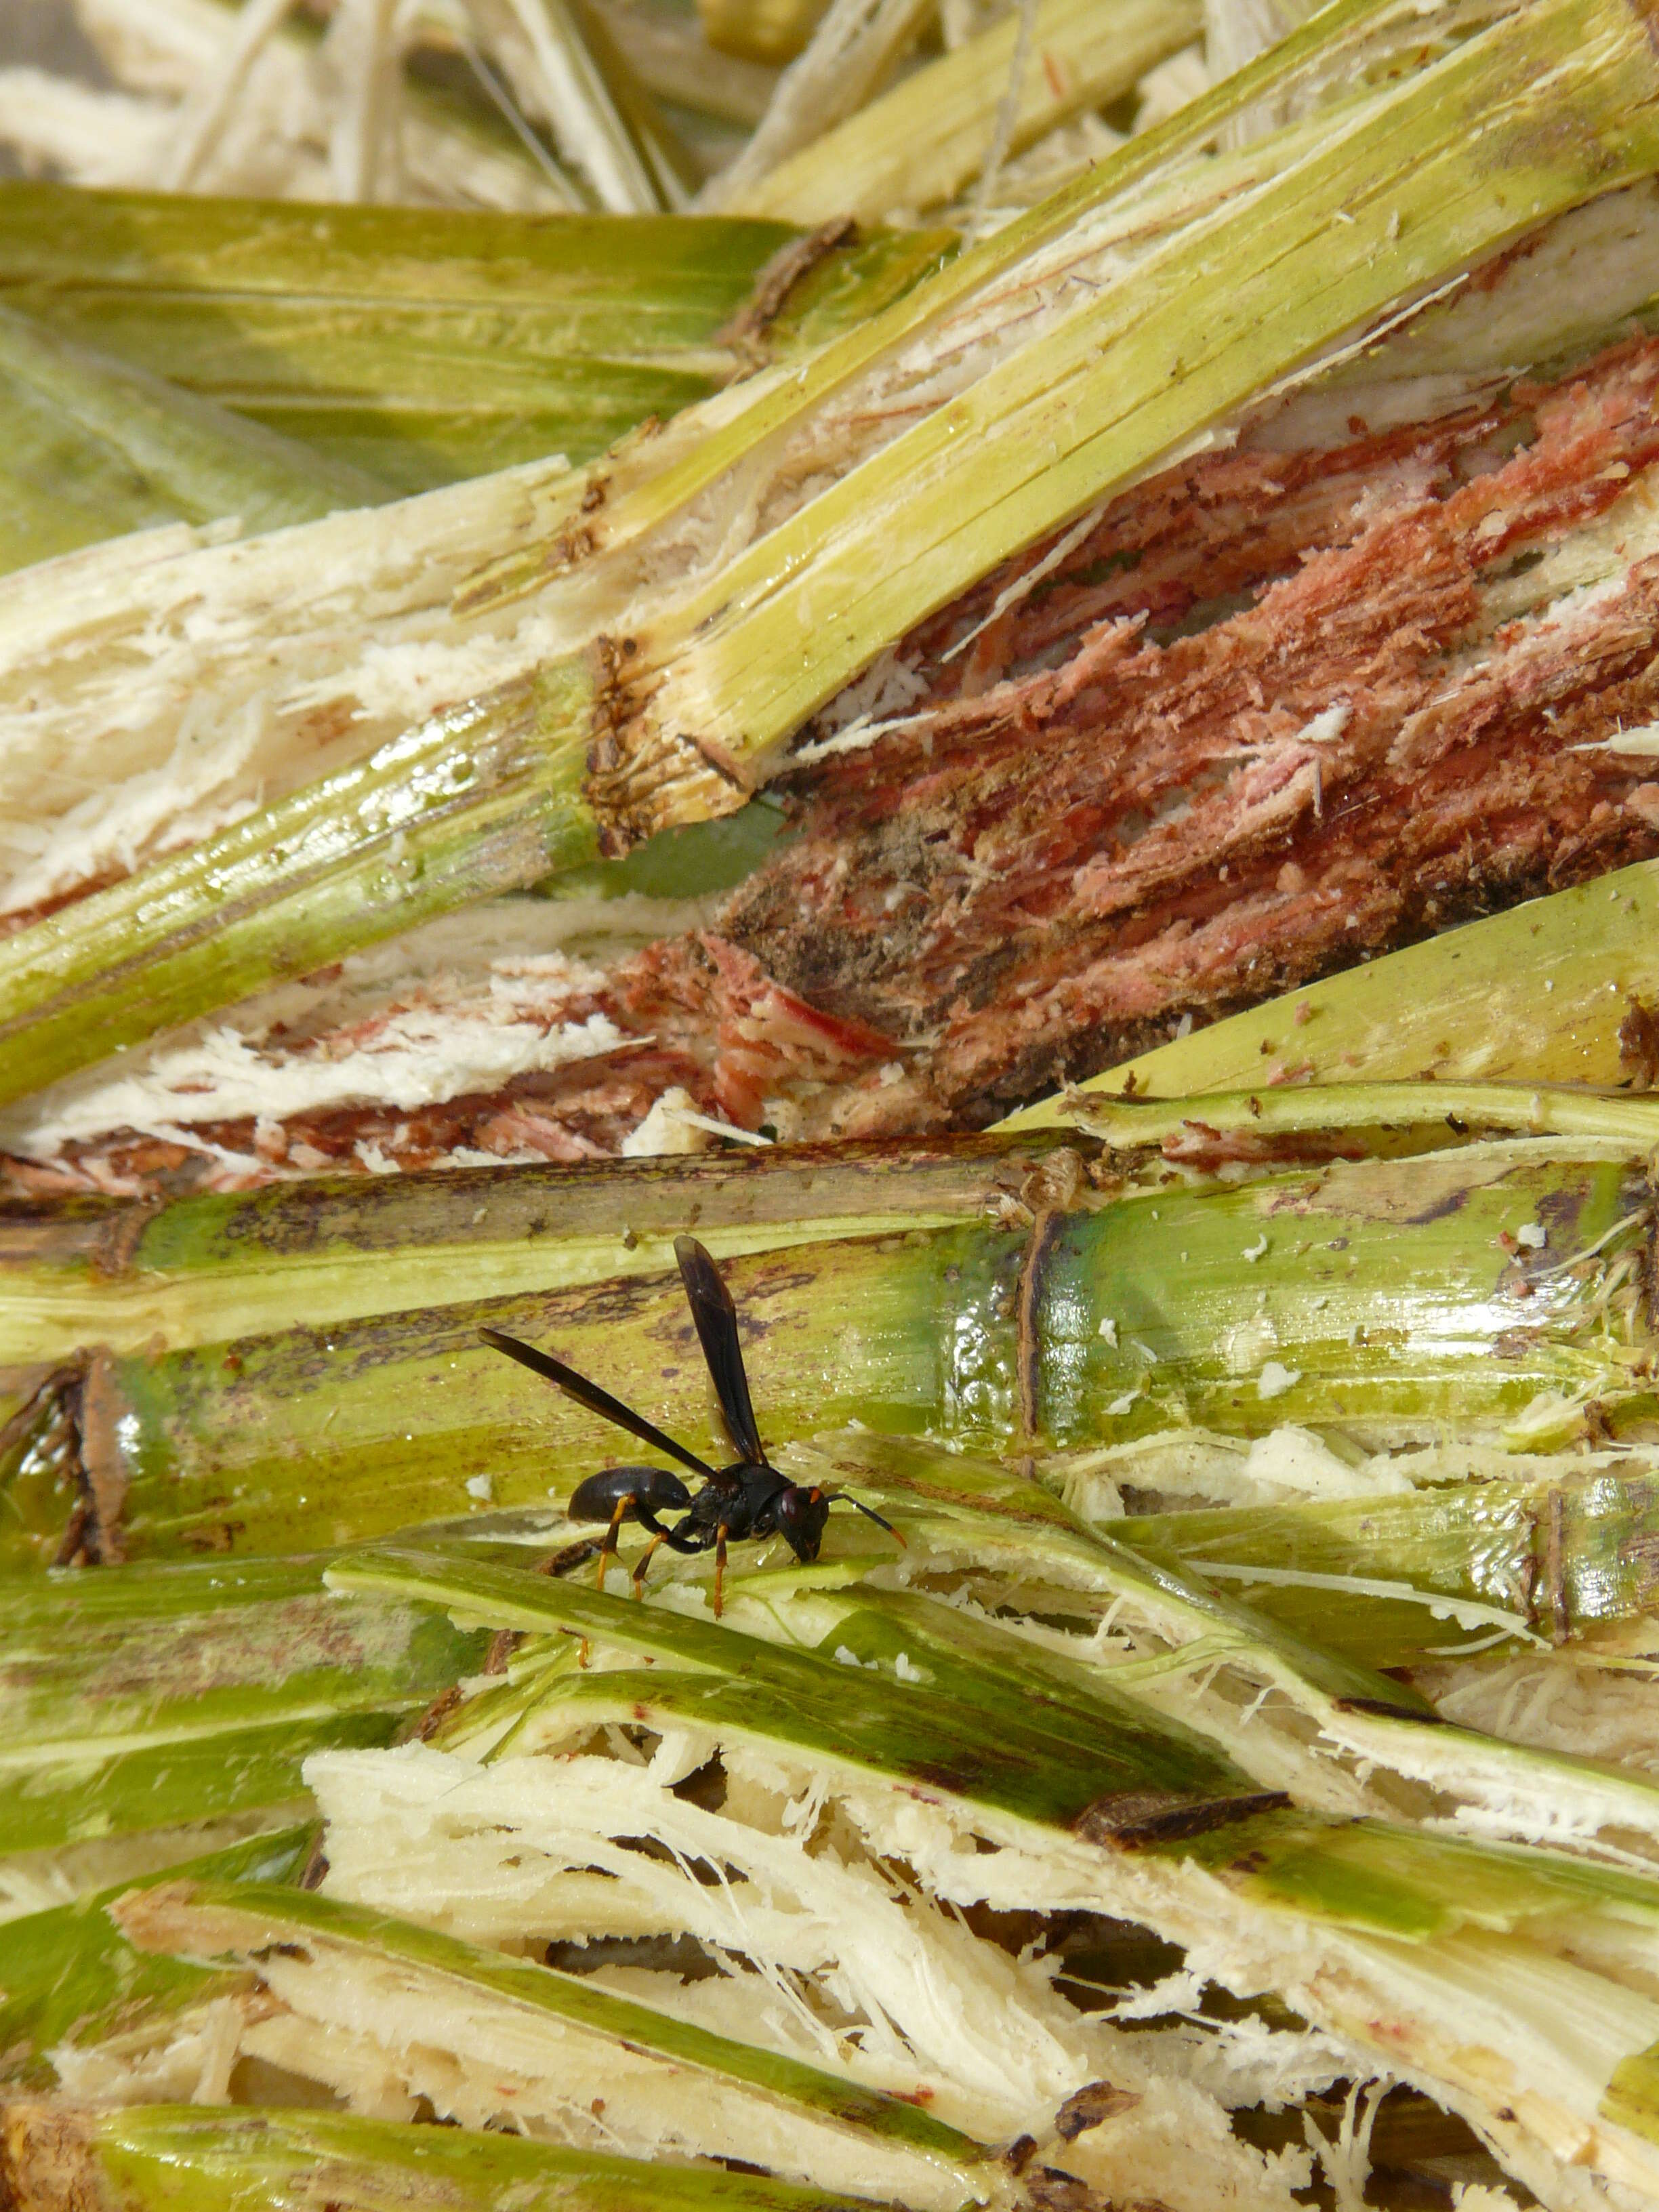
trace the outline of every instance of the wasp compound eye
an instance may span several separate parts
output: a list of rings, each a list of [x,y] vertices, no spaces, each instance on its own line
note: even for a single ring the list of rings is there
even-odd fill
[[[817,1558],[829,1514],[830,1502],[820,1488],[790,1487],[779,1498],[775,1510],[776,1524],[799,1558],[808,1562]]]

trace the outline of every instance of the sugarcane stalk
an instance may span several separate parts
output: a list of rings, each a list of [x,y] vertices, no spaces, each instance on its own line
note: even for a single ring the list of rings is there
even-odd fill
[[[54,2079],[47,2053],[73,2037],[91,2043],[109,2033],[175,2015],[208,1993],[234,1985],[236,1978],[219,1970],[138,1952],[107,1917],[106,1907],[134,1889],[180,1876],[228,1882],[247,1880],[270,1886],[300,1880],[319,1837],[315,1821],[256,1836],[219,1852],[184,1857],[169,1869],[125,1879],[89,1896],[9,1922],[5,1928],[6,1977],[0,2005],[1,2094],[46,2089]]]
[[[1364,2043],[1413,2050],[1439,2087],[1482,2096],[1469,2045],[1469,2003],[1486,1972],[1497,2007],[1474,2036],[1500,2041],[1501,2003],[1529,1985],[1581,2014],[1591,1986],[1553,1951],[1565,1912],[1605,1926],[1653,1922],[1659,1891],[1650,1881],[1536,1850],[1504,1850],[1368,1822],[1334,1822],[1230,1793],[1200,1819],[1189,1799],[1160,1826],[1155,1789],[1085,1802],[1097,1762],[1145,1756],[1146,1746],[1073,1715],[1070,1783],[1060,1738],[1021,1734],[1026,1757],[1016,1768],[1006,1747],[1011,1692],[994,1672],[928,1680],[933,1652],[896,1686],[865,1672],[850,1698],[843,1660],[826,1650],[787,1656],[710,1622],[537,1578],[476,1568],[451,1578],[413,1556],[384,1556],[350,1571],[514,1626],[554,1626],[655,1663],[599,1671],[565,1670],[543,1693],[536,1746],[495,1766],[498,1807],[515,1778],[533,1788],[536,1755],[574,1746],[604,1717],[659,1734],[689,1726],[736,1768],[754,1752],[841,1799],[878,1851],[887,1832],[873,1785],[884,1777],[896,1806],[921,1800],[956,1808],[931,1850],[914,1814],[906,1856],[926,1885],[959,1899],[986,1893],[958,1839],[969,1833],[1021,1855],[1018,1889],[998,1886],[999,1897],[1037,1911],[1077,1907],[1124,1913],[1214,1958],[1225,1948],[1236,1988],[1275,1986],[1306,2016]],[[1601,1981],[1608,2038],[1573,2077],[1531,2075],[1517,2133],[1568,2136],[1537,2101],[1547,2088],[1591,2118],[1616,2067],[1646,2046],[1648,2002]],[[1257,1926],[1254,1970],[1238,1963],[1243,1927],[1223,1901],[1231,1896],[1240,1913],[1293,1918],[1296,1966],[1265,1926]],[[1322,1942],[1334,1940],[1352,1982],[1313,1966]],[[964,1772],[953,1747],[977,1729],[978,1743]],[[1171,1736],[1158,1760],[1185,1757]],[[1471,1948],[1470,1916],[1487,1932]],[[1638,1948],[1626,1963],[1639,1984]]]
[[[0,1012],[0,1041],[7,1041],[0,1099],[15,1097],[85,1062],[88,1036],[98,1033],[102,1052],[118,1050],[201,1011],[205,1000],[227,1004],[294,972],[296,947],[307,969],[455,907],[598,857],[597,830],[580,792],[584,758],[580,726],[592,686],[580,664],[568,663],[477,702],[449,710],[356,764],[23,932],[11,941],[17,959],[0,993],[0,1008],[51,1007],[45,1018],[9,1024]],[[124,965],[109,965],[111,933],[128,948]]]
[[[788,378],[768,380],[708,437],[685,419],[654,466],[635,455],[583,495],[606,503],[605,559],[636,564],[650,536],[743,455],[817,418],[855,374],[982,293],[1009,302],[1008,274],[1023,262],[1030,282],[1048,244],[1114,197],[1164,173],[1167,188],[1135,257],[1020,342],[1012,337],[981,374],[710,574],[696,570],[606,647],[605,681],[571,661],[544,676],[562,704],[541,740],[554,753],[593,748],[581,806],[613,848],[674,822],[729,810],[774,767],[787,735],[887,644],[1018,547],[1089,507],[1355,330],[1553,215],[1649,172],[1658,148],[1648,120],[1656,72],[1644,32],[1621,0],[1549,0],[1493,22],[1426,64],[1224,162],[1179,166],[1233,105],[1360,47],[1392,19],[1387,6],[1334,6],[1234,82],[1054,201]],[[124,1036],[144,997],[148,1031],[225,1003],[204,913],[176,863],[148,872],[154,920],[135,930],[130,902],[100,893],[11,939],[0,969],[0,1040],[7,1048],[7,1097],[63,1072],[95,1057],[109,1037],[73,984],[125,955]],[[352,929],[292,902],[294,865],[275,816],[264,820],[261,902],[283,922],[261,972],[300,974],[395,927],[383,902],[360,898]],[[462,869],[417,905],[426,914],[501,884],[498,872]],[[1224,267],[1228,307],[1195,344],[1192,308]],[[258,830],[243,823],[232,847],[211,839],[191,865],[209,881],[227,852],[251,853]],[[516,561],[499,581],[504,593],[544,580],[541,562]],[[539,872],[562,860],[530,836],[519,851]],[[894,570],[894,514],[902,513],[906,560]],[[148,993],[144,979],[162,969],[169,988]]]
[[[845,2212],[847,2198],[771,2178],[637,2161],[501,2132],[464,2131],[322,2111],[214,2112],[191,2106],[75,2108],[16,2100],[0,2110],[0,2164],[19,2200],[40,2212],[159,2212],[177,2203],[182,2189],[198,2212],[230,2212],[246,2203],[286,2204],[325,2186],[331,2203],[355,2208],[407,2207],[409,2212],[493,2212],[507,2202],[519,2212]]]
[[[1082,1692],[1042,1658],[993,1633],[991,1653],[964,1651],[959,1624],[953,1643],[911,1620],[922,1668],[896,1681],[878,1669],[852,1700],[830,1650],[802,1651],[659,1606],[638,1606],[562,1579],[546,1601],[520,1569],[467,1565],[452,1573],[444,1561],[415,1552],[370,1552],[331,1572],[337,1589],[395,1590],[501,1626],[560,1630],[611,1643],[653,1662],[648,1679],[659,1707],[714,1728],[762,1732],[803,1744],[841,1769],[921,1776],[1019,1821],[1070,1827],[1096,1802],[1153,1801],[1171,1824],[1183,1813],[1237,1820],[1255,1814],[1261,1800],[1249,1774],[1198,1735],[1115,1688],[1103,1668]],[[555,1702],[595,1698],[610,1706],[640,1687],[640,1677],[583,1679],[559,1674]],[[837,1618],[829,1638],[866,1658]]]
[[[989,1664],[1003,1692],[1023,1698],[1036,1731],[1076,1732],[1078,1699],[1100,1701],[1115,1737],[1123,1735],[1124,1703],[1202,1736],[1261,1789],[1289,1789],[1297,1802],[1333,1814],[1399,1813],[1401,1782],[1414,1807],[1422,1790],[1459,1799],[1464,1817],[1493,1836],[1530,1841],[1545,1824],[1556,1844],[1595,1851],[1604,1836],[1659,1838],[1659,1796],[1646,1778],[1466,1731],[1451,1748],[1429,1705],[1315,1618],[1287,1621],[1246,1601],[1249,1590],[1108,1528],[1085,1530],[1060,1504],[1005,1468],[921,1443],[853,1433],[781,1451],[789,1479],[872,1498],[905,1537],[904,1576],[921,1587],[970,1563],[975,1604],[998,1609],[994,1632],[949,1607],[882,1586],[893,1554],[864,1529],[840,1528],[830,1559],[728,1570],[726,1618],[763,1639],[836,1655],[902,1684],[951,1682],[973,1704],[975,1672]],[[474,1756],[500,1758],[536,1731],[543,1651],[514,1662],[512,1686],[474,1701],[440,1726],[436,1741]],[[1540,1641],[1513,1603],[1450,1597],[1439,1651],[1492,1648],[1494,1622],[1511,1650]],[[710,1582],[706,1556],[655,1569],[678,1600]],[[1023,1638],[1015,1609],[1094,1625],[1066,1638]],[[1133,1656],[1103,1654],[1107,1627],[1131,1642]],[[337,1571],[344,1588],[361,1565],[346,1559]]]
[[[1174,1713],[1148,1702],[1134,1668],[1060,1661],[1006,1626],[921,1597],[884,1606],[867,1595],[820,1615],[811,1646],[784,1645],[665,1604],[637,1604],[564,1580],[404,1548],[368,1552],[329,1569],[330,1584],[343,1591],[376,1590],[447,1607],[457,1621],[578,1637],[632,1658],[630,1667],[550,1671],[535,1683],[537,1729],[512,1746],[514,1756],[580,1729],[591,1711],[623,1712],[635,1698],[720,1740],[761,1740],[795,1747],[844,1779],[872,1774],[944,1790],[1006,1822],[1008,1835],[1042,1827],[1130,1851],[1212,1858],[1250,1896],[1285,1894],[1305,1852],[1333,1851],[1346,1865],[1381,1865],[1396,1841],[1399,1888],[1349,1904],[1344,1916],[1394,1935],[1449,1934],[1458,1923],[1459,1864],[1482,1849],[1412,1830],[1365,1826],[1318,1817],[1261,1787],[1246,1768]],[[1629,1904],[1640,1915],[1659,1915],[1659,1882],[1556,1853],[1492,1850],[1494,1922],[1515,1930],[1530,1916],[1553,1913],[1567,1898]],[[1568,1768],[1528,1752],[1516,1763],[1562,1783]],[[1236,1838],[1200,1842],[1231,1826],[1248,1828],[1253,1846],[1242,1856]],[[848,1698],[846,1650],[867,1676]],[[878,1662],[902,1648],[915,1660],[893,1673]]]
[[[1261,1613],[1375,1668],[1408,1666],[1447,1652],[1450,1622],[1478,1627],[1478,1610],[1461,1616],[1457,1607],[1468,1601],[1560,1644],[1601,1625],[1639,1620],[1655,1609],[1654,1559],[1659,1505],[1651,1474],[1606,1466],[1579,1474],[1568,1461],[1559,1480],[1491,1479],[1395,1494],[1131,1516],[1114,1529],[1133,1549],[1235,1591]]]
[[[482,1643],[449,1632],[424,1610],[360,1600],[343,1607],[323,1593],[318,1561],[250,1561],[231,1576],[206,1563],[78,1577],[54,1585],[9,1582],[0,1596],[5,1633],[0,1768],[8,1785],[0,1803],[0,1853],[43,1850],[91,1835],[114,1836],[289,1803],[303,1796],[302,1762],[318,1748],[390,1742],[401,1722],[483,1661]]]
[[[931,1228],[772,1246],[729,1266],[770,1437],[777,1443],[857,1419],[998,1448],[1028,1437],[1061,1449],[1151,1436],[1194,1422],[1245,1436],[1309,1419],[1398,1441],[1455,1420],[1460,1434],[1547,1449],[1605,1420],[1617,1427],[1647,1417],[1649,1327],[1629,1254],[1643,1264],[1653,1232],[1644,1164],[1589,1146],[1538,1141],[1398,1159],[1359,1159],[1237,1185],[1140,1190],[1113,1202],[1060,1204]],[[133,1557],[228,1541],[256,1551],[343,1540],[465,1510],[464,1483],[477,1478],[505,1505],[540,1500],[562,1462],[570,1475],[612,1451],[604,1425],[498,1358],[476,1335],[481,1323],[546,1344],[694,1443],[708,1433],[702,1384],[677,1278],[648,1275],[394,1310],[240,1340],[232,1365],[215,1346],[106,1361],[91,1446]],[[50,1544],[55,1516],[28,1540]],[[663,1345],[682,1349],[665,1374]]]
[[[1327,1812],[1399,1814],[1402,1802],[1420,1813],[1423,1790],[1456,1796],[1463,1820],[1492,1836],[1595,1851],[1611,1833],[1656,1838],[1659,1798],[1645,1775],[1468,1730],[1452,1740],[1414,1691],[1376,1668],[1485,1652],[1545,1650],[1644,1603],[1640,1559],[1650,1484],[1637,1476],[1623,1498],[1609,1480],[1580,1483],[1571,1455],[1559,1464],[1560,1509],[1545,1495],[1535,1565],[1517,1558],[1516,1587],[1505,1586],[1501,1568],[1514,1549],[1500,1502],[1462,1521],[1449,1508],[1435,1582],[1423,1589],[1414,1624],[1403,1601],[1389,1608],[1371,1579],[1304,1591],[1303,1605],[1261,1604],[1299,1583],[1299,1564],[1227,1572],[1236,1555],[1218,1541],[1200,1558],[1179,1555],[1161,1532],[1193,1516],[1135,1516],[1087,1527],[1008,1467],[921,1441],[855,1432],[784,1448],[779,1457],[794,1481],[848,1488],[894,1521],[909,1547],[900,1581],[925,1589],[969,1561],[974,1604],[1018,1634],[1020,1613],[1077,1623],[1066,1639],[1029,1632],[1042,1648],[1038,1668],[1060,1672],[1070,1694],[1092,1694],[1101,1668],[1109,1686],[1202,1733],[1257,1780]],[[832,1560],[808,1567],[763,1561],[726,1582],[726,1607],[733,1625],[764,1637],[841,1650],[907,1681],[942,1638],[984,1655],[960,1616],[890,1589],[891,1553],[845,1528],[836,1536]],[[505,1697],[499,1711],[453,1721],[457,1746],[501,1747]],[[1047,1693],[1004,1645],[995,1654],[997,1670],[1040,1705]],[[652,1574],[706,1589],[708,1561],[692,1558]],[[1406,1510],[1378,1522],[1385,1535],[1407,1523]],[[1431,1607],[1441,1615],[1431,1637],[1421,1624]],[[1127,1639],[1127,1650],[1104,1648],[1109,1633]],[[1050,1484],[1061,1468],[1035,1462]]]
[[[670,1271],[673,1239],[690,1224],[720,1258],[842,1239],[891,1237],[975,1218],[1056,1149],[1052,1139],[946,1139],[750,1151],[739,1160],[715,1153],[568,1166],[467,1170],[370,1182],[356,1177],[174,1200],[159,1208],[88,1197],[0,1216],[0,1370],[40,1369],[0,1404],[0,1423],[22,1412],[47,1370],[94,1342],[135,1353],[380,1314],[427,1304],[440,1284],[448,1296],[544,1292]]]
[[[520,2071],[547,2077],[542,2100],[583,2136],[600,2135],[577,2118],[596,2093],[604,2100],[605,2142],[668,2141],[693,2154],[721,2156],[744,2126],[769,2151],[764,2164],[788,2178],[871,2194],[884,2187],[917,2207],[946,2212],[984,2191],[975,2185],[985,2148],[927,2112],[775,2051],[732,2039],[557,1970],[516,1960],[325,1895],[240,1884],[182,1882],[142,1890],[114,1908],[118,1924],[142,1949],[172,1950],[182,1937],[197,1954],[241,1956],[274,1944],[294,1945],[299,1969],[294,1994],[304,2002],[305,1966],[316,1960],[348,1976],[382,1960],[394,1966],[402,1987],[460,2030],[462,2060],[499,2065],[503,2042]],[[276,1988],[290,1978],[270,1964],[264,1976]]]
[[[363,472],[43,328],[20,313],[0,307],[0,397],[10,432],[0,474],[0,569],[22,567],[117,533],[175,520],[197,523],[237,517],[251,532],[316,519],[337,507],[374,504],[389,495],[387,488]]]
[[[1076,1086],[1079,1094],[1171,1097],[1217,1091],[1255,1091],[1267,1111],[1278,1084],[1377,1085],[1431,1076],[1449,1085],[1505,1079],[1514,1083],[1615,1085],[1632,1074],[1650,1084],[1632,1017],[1659,997],[1659,864],[1644,862],[1513,908],[1312,984],[1155,1048]],[[1064,1098],[1054,1097],[1020,1110],[999,1125],[1012,1130],[1066,1126],[1076,1119]]]
[[[1481,1408],[1530,1441],[1643,1411],[1642,1353],[1624,1370],[1598,1317],[1618,1291],[1616,1244],[1644,1250],[1646,1206],[1620,1212],[1622,1167],[1578,1163],[1558,1186],[1582,1237],[1508,1157],[1471,1152],[1327,1170],[1343,1203],[1324,1217],[1306,1176],[1199,1196],[1181,1213],[1161,1187],[1099,1214],[1051,1216],[1039,1237],[1006,1229],[924,1229],[845,1243],[782,1247],[736,1271],[770,1443],[849,1417],[1041,1449],[1057,1402],[1071,1419],[1063,1443],[1145,1433],[1192,1417],[1247,1433],[1277,1425],[1285,1398],[1301,1418],[1353,1426],[1358,1389],[1374,1393],[1360,1424],[1384,1438],[1423,1432],[1425,1368],[1444,1363],[1436,1388],[1467,1435]],[[87,1547],[96,1557],[343,1540],[423,1519],[538,1505],[615,1449],[603,1429],[533,1387],[514,1403],[514,1376],[476,1340],[479,1320],[546,1341],[686,1435],[701,1435],[704,1410],[691,1336],[672,1280],[603,1277],[586,1291],[408,1313],[151,1359],[105,1360],[81,1419],[83,1462],[101,1475],[84,1504]],[[1397,1687],[1322,1650],[1317,1632],[1291,1634],[1218,1593],[1076,1534],[1052,1501],[1018,1484],[1016,1522],[1043,1521],[1069,1565],[1061,1580],[1100,1589],[1102,1606],[1131,1601],[1176,1643],[1200,1645],[1284,1693],[1330,1738],[1374,1765],[1434,1782],[1444,1749],[1441,1732],[1420,1729]],[[1535,1209],[1552,1222],[1553,1249],[1530,1254],[1545,1295],[1570,1285],[1553,1334],[1568,1339],[1581,1312],[1579,1365],[1548,1369],[1550,1329],[1499,1359],[1472,1359],[1468,1314],[1493,1328],[1494,1231],[1505,1215],[1519,1227]],[[1216,1234],[1236,1287],[1231,1321],[1218,1319],[1193,1224],[1213,1199],[1253,1203],[1247,1225],[1229,1211]],[[851,1474],[917,1538],[915,1462],[853,1456]],[[1625,1784],[1583,1774],[1573,1794],[1585,1821],[1644,1830],[1654,1816]],[[1006,1540],[963,1504],[972,1470],[953,1455],[921,1484],[935,1515],[942,1495],[967,1515],[957,1537],[1000,1558]],[[18,1486],[19,1545],[60,1547],[65,1496]],[[1170,1350],[1136,1307],[1180,1309],[1194,1279],[1200,1287],[1176,1389],[1156,1371]],[[1158,1237],[1189,1240],[1175,1296],[1145,1279],[1147,1214],[1156,1204]],[[1449,1604],[1458,1633],[1533,1635],[1526,1613],[1470,1599]],[[1197,1397],[1192,1371],[1220,1338],[1225,1358],[1261,1372]],[[1482,1773],[1496,1816],[1519,1801],[1504,1747],[1493,1747]],[[1415,1337],[1363,1339],[1380,1295],[1395,1314],[1418,1297]],[[1466,1237],[1467,1316],[1441,1304],[1459,1237]],[[1267,1230],[1288,1198],[1299,1235],[1274,1261]],[[381,1243],[369,1205],[347,1224],[352,1241],[378,1253]],[[1089,1376],[1094,1360],[1140,1378],[1139,1390]],[[1308,1248],[1342,1255],[1316,1275],[1300,1265]],[[477,1183],[453,1192],[456,1209],[477,1213]],[[1575,1252],[1595,1245],[1590,1276],[1573,1273]],[[245,1200],[231,1249],[259,1217]],[[670,1180],[654,1196],[664,1212],[680,1212]],[[268,1209],[264,1232],[282,1242],[282,1215]],[[951,1529],[930,1523],[931,1540],[951,1550]],[[556,1525],[538,1539],[555,1550],[568,1539]],[[1326,1387],[1303,1389],[1316,1357]]]
[[[949,53],[932,61],[722,204],[727,212],[812,224],[846,213],[872,222],[896,207],[930,208],[951,200],[977,173],[991,141],[998,107],[1006,91],[1019,28],[1018,10]],[[1108,104],[1198,33],[1201,8],[1145,0],[1044,0],[1036,16],[1033,61],[1021,90],[1008,150],[1013,155],[1083,111]]]

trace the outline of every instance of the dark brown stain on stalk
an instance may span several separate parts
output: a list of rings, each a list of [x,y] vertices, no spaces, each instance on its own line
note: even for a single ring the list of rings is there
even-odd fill
[[[1264,1791],[1223,1798],[1194,1798],[1178,1792],[1146,1789],[1111,1793],[1091,1802],[1073,1824],[1075,1832],[1088,1841],[1105,1845],[1134,1848],[1182,1841],[1268,1812],[1288,1808],[1292,1801],[1285,1791]]]
[[[1470,1194],[1467,1188],[1460,1188],[1446,1193],[1419,1212],[1402,1217],[1406,1225],[1426,1225],[1456,1213],[1466,1206]]]
[[[1039,1434],[1041,1370],[1041,1322],[1043,1298],[1043,1280],[1056,1235],[1068,1217],[1057,1209],[1048,1208],[1036,1215],[1020,1272],[1017,1306],[1017,1372],[1022,1435],[1033,1441]]]
[[[116,1423],[128,1407],[116,1379],[116,1360],[106,1347],[95,1347],[49,1372],[0,1432],[0,1456],[22,1441],[37,1424],[47,1418],[64,1436],[64,1462],[76,1492],[53,1565],[118,1565],[125,1556],[121,1522],[128,1480]]]
[[[1546,1517],[1545,1574],[1551,1641],[1558,1646],[1567,1643],[1571,1631],[1565,1583],[1565,1493],[1558,1485],[1550,1490]]]
[[[808,234],[788,242],[763,265],[756,279],[748,301],[716,336],[714,343],[726,345],[757,366],[766,359],[763,341],[797,287],[835,250],[855,237],[858,225],[851,216],[829,221]]]
[[[1587,1179],[1544,1194],[1539,1198],[1534,1209],[1538,1219],[1547,1230],[1549,1246],[1560,1252],[1576,1238],[1580,1216],[1590,1194]],[[1536,1255],[1533,1264],[1547,1268],[1553,1264],[1545,1252]]]
[[[1617,1033],[1620,1064],[1630,1088],[1646,1092],[1659,1084],[1659,1012],[1633,994],[1627,1001],[1627,1009]]]
[[[145,1231],[163,1206],[159,1199],[137,1200],[101,1225],[89,1258],[93,1277],[101,1280],[112,1280],[131,1273]]]

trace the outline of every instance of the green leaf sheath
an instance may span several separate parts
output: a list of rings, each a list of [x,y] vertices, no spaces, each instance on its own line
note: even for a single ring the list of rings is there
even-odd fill
[[[363,471],[402,494],[562,452],[574,465],[603,450],[649,415],[665,416],[723,383],[737,363],[720,334],[749,304],[763,270],[797,235],[786,224],[730,218],[527,216],[364,206],[298,207],[293,204],[81,191],[15,181],[0,185],[0,301],[318,451],[327,467]],[[887,304],[936,261],[945,240],[882,234],[829,252],[783,298],[769,342],[782,346],[822,338]]]

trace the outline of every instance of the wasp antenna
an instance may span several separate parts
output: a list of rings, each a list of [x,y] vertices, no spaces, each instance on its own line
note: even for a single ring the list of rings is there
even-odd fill
[[[840,1491],[832,1494],[843,1499],[891,1534],[902,1549],[908,1549],[906,1540],[893,1524],[878,1511],[864,1504],[848,1492]]]

